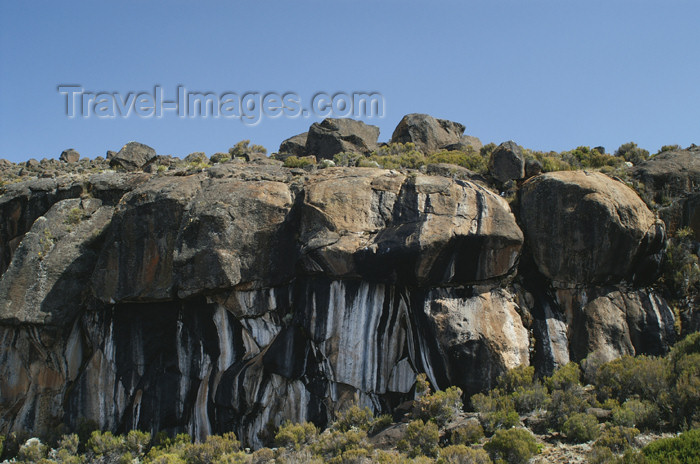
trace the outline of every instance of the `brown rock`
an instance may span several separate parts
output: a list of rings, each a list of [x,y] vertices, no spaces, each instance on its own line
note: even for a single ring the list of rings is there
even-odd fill
[[[544,174],[528,180],[522,187],[520,215],[527,242],[540,272],[554,282],[579,283],[605,282],[645,278],[656,273],[657,260],[664,242],[664,228],[633,190],[622,183],[599,173],[580,171],[568,171]]]

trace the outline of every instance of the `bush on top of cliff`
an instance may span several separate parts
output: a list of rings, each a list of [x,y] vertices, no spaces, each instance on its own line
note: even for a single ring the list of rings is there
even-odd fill
[[[263,146],[254,144],[250,146],[250,140],[242,140],[229,149],[229,153],[232,158],[241,157],[247,158],[252,154],[258,154],[267,155],[267,149]]]
[[[471,147],[467,147],[463,150],[440,150],[427,155],[416,149],[415,144],[409,143],[392,143],[381,147],[374,151],[368,156],[346,153],[335,154],[334,161],[337,166],[349,166],[370,167],[374,165],[386,169],[418,169],[425,165],[443,163],[461,166],[478,173],[483,173],[487,171],[487,159]]]
[[[645,161],[649,158],[649,152],[646,150],[637,146],[637,144],[633,142],[629,142],[622,145],[616,150],[615,155],[616,156],[621,158],[636,165],[641,163]]]

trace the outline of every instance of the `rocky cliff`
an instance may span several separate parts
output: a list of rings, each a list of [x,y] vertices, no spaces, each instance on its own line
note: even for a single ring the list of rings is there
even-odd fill
[[[543,374],[570,360],[606,360],[626,354],[663,354],[674,339],[674,316],[665,301],[648,286],[656,277],[665,241],[665,227],[630,187],[602,174],[582,171],[542,174],[525,181],[511,204],[483,183],[436,175],[369,168],[290,169],[264,160],[257,163],[223,163],[203,170],[157,173],[115,171],[74,173],[10,184],[0,200],[0,431],[27,429],[39,433],[62,423],[74,428],[85,419],[107,429],[188,432],[197,437],[232,430],[251,446],[262,444],[267,430],[287,419],[325,424],[337,410],[353,401],[388,413],[413,395],[415,376],[424,371],[435,388],[457,385],[469,394],[490,387],[505,369],[531,363]]]

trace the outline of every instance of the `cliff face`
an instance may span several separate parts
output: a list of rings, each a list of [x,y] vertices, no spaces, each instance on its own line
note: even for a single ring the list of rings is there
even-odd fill
[[[287,419],[325,424],[336,410],[353,401],[387,412],[411,397],[416,374],[424,371],[435,386],[459,385],[468,394],[491,386],[503,370],[532,363],[542,372],[592,354],[606,360],[624,354],[663,353],[673,338],[673,315],[663,299],[645,287],[656,273],[664,241],[664,227],[629,187],[602,175],[582,172],[543,174],[524,183],[514,213],[506,200],[477,182],[369,168],[329,168],[313,172],[273,165],[227,163],[187,176],[108,172],[34,180],[9,186],[0,201],[0,430],[46,430],[63,421],[74,427],[84,418],[110,430],[185,431],[197,436],[232,430],[250,445],[260,444],[269,428]]]

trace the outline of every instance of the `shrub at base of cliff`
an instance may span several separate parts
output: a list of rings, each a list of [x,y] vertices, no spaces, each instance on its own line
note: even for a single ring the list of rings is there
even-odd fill
[[[416,381],[416,391],[419,396],[414,402],[413,409],[413,416],[424,421],[432,421],[436,423],[440,426],[444,426],[448,422],[458,413],[462,411],[463,405],[461,398],[462,394],[462,390],[457,387],[450,387],[443,391],[438,391],[431,394],[429,385],[424,374],[419,374]]]
[[[563,423],[562,431],[566,436],[570,440],[577,443],[584,443],[596,439],[600,434],[599,424],[597,418],[591,414],[583,413],[574,413]]]
[[[630,427],[616,426],[612,426],[606,427],[598,439],[595,443],[595,446],[607,448],[616,453],[622,452],[629,448],[631,448],[636,444],[635,440],[640,432],[638,429]]]
[[[680,324],[680,332],[688,333],[699,328],[695,322],[697,309],[700,303],[700,259],[695,251],[694,231],[689,228],[677,230],[675,236],[668,239],[665,257],[662,267],[662,274],[659,282],[670,305],[676,309],[677,324]]]
[[[547,411],[547,421],[552,428],[559,431],[563,431],[564,425],[570,418],[576,414],[585,412],[592,404],[594,399],[590,393],[584,389],[580,383],[581,373],[579,366],[575,363],[571,362],[556,370],[551,377],[546,378],[545,382],[552,393],[544,406]]]
[[[510,397],[504,395],[500,392],[496,390],[486,394],[477,394],[471,397],[473,409],[479,413],[481,422],[485,432],[490,435],[494,433],[497,429],[514,427],[520,423],[520,418]]]
[[[477,421],[468,421],[465,425],[455,428],[450,435],[450,442],[454,445],[469,445],[477,443],[484,437],[484,429]]]
[[[498,430],[490,441],[485,444],[484,448],[490,455],[494,462],[498,463],[519,464],[528,462],[530,458],[539,452],[540,446],[532,433],[525,429],[519,428],[514,428],[506,430]]]
[[[486,450],[470,448],[464,445],[451,445],[441,449],[439,459],[437,460],[438,464],[491,464],[492,462]]]
[[[314,424],[308,422],[298,423],[293,423],[286,421],[279,429],[275,437],[275,442],[277,446],[290,448],[300,450],[302,446],[310,444],[318,436],[318,431]]]
[[[398,449],[407,453],[409,457],[424,456],[435,457],[438,451],[439,430],[436,424],[430,421],[426,422],[419,419],[409,422],[403,438],[397,445]]]
[[[642,454],[646,457],[648,464],[675,463],[695,463],[700,462],[700,429],[695,429],[682,434],[673,438],[662,439],[651,443],[642,449]]]

